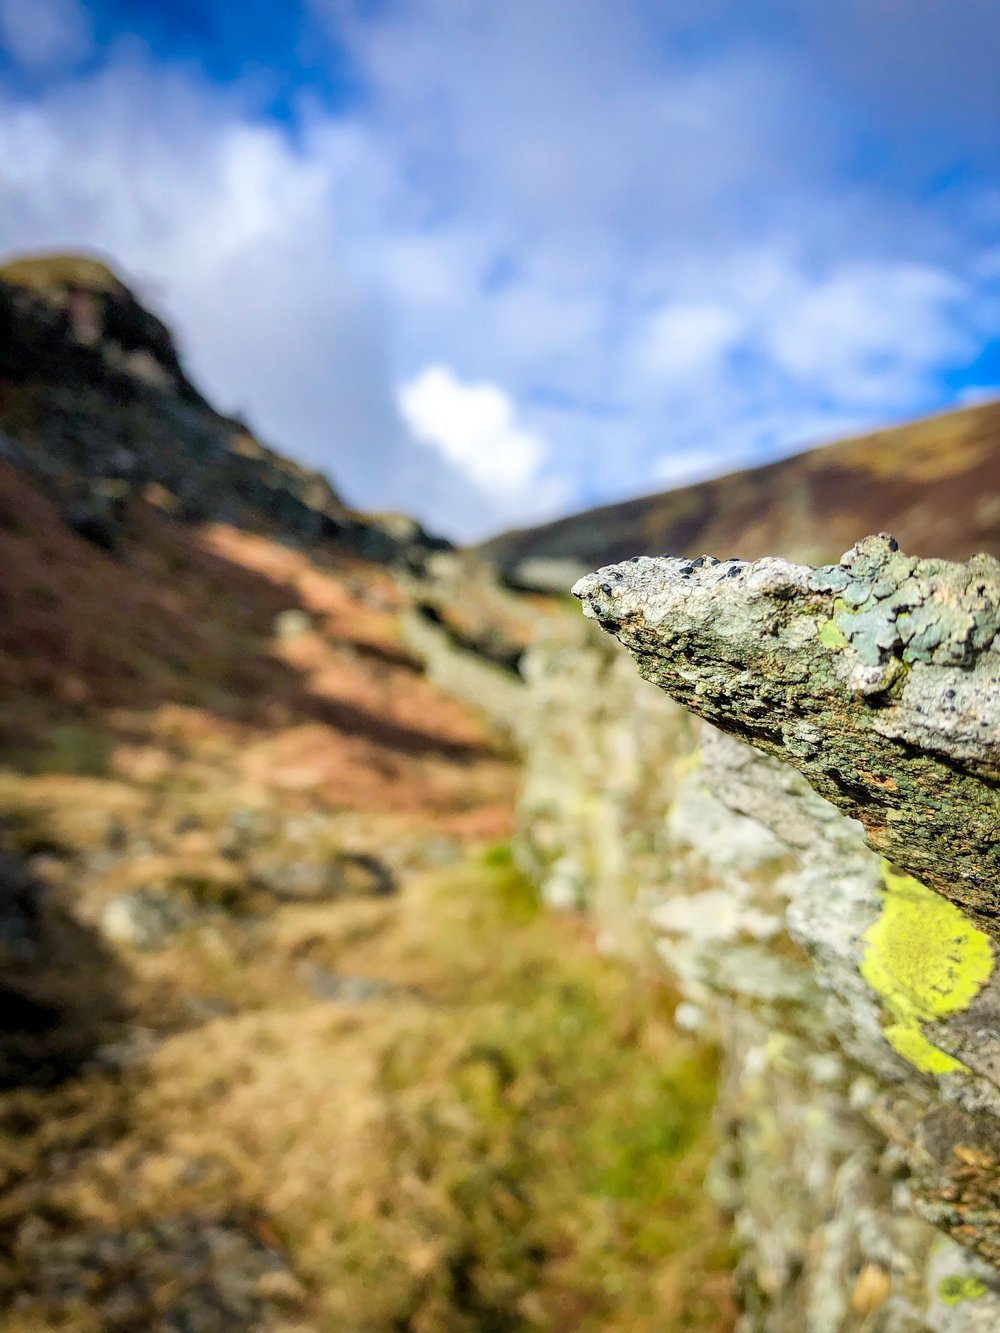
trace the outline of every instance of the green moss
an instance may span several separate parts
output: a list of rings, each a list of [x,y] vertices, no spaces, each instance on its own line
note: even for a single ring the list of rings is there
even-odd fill
[[[938,1283],[937,1292],[938,1299],[943,1303],[949,1305],[956,1305],[963,1301],[974,1301],[980,1299],[986,1294],[988,1289],[984,1283],[971,1276],[955,1274],[945,1277]]]
[[[85,723],[67,722],[51,726],[43,745],[30,751],[14,752],[8,755],[9,762],[25,773],[32,774],[54,772],[83,777],[107,777],[111,770],[112,753],[114,748],[112,739],[106,732]]]
[[[928,1041],[920,1026],[966,1008],[989,977],[994,963],[989,938],[977,929],[958,908],[911,877],[896,873],[883,861],[884,907],[879,919],[864,934],[865,952],[860,975],[882,998],[895,1021],[885,1029],[886,1039],[902,1057],[924,1073],[935,1074],[967,1069],[965,1065]]]
[[[509,867],[513,862],[513,853],[510,841],[506,840],[491,844],[483,853],[483,864],[491,868]]]

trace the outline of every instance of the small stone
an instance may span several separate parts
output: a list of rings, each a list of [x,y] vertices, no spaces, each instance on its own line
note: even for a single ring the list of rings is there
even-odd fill
[[[274,637],[280,641],[286,642],[293,640],[311,632],[314,627],[311,617],[304,611],[300,609],[289,609],[278,614],[275,618],[273,628]]]
[[[168,939],[192,919],[192,912],[163,892],[149,889],[140,890],[115,897],[105,904],[100,919],[100,927],[106,938],[116,943],[128,945],[140,949],[154,951],[163,947]]]

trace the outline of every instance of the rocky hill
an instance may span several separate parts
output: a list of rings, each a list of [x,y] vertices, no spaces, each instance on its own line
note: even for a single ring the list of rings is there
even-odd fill
[[[449,544],[430,537],[411,519],[396,515],[375,518],[353,512],[323,477],[264,446],[245,423],[214,411],[185,374],[171,332],[104,263],[81,255],[40,255],[0,264],[0,455],[27,471],[77,531],[99,544],[113,546],[130,509],[140,501],[185,522],[219,521],[300,543],[336,543],[376,558],[408,557]]]
[[[524,561],[560,561],[551,572],[567,586],[574,565],[581,572],[640,554],[662,552],[693,557],[706,552],[722,559],[734,554],[751,559],[768,554],[819,562],[833,559],[867,533],[890,529],[908,551],[962,559],[981,551],[1000,555],[1000,402],[992,402],[822,447],[776,463],[646,497],[598,508],[534,528],[504,533],[484,545],[481,552],[512,575]],[[545,567],[537,567],[529,582],[545,581]]]

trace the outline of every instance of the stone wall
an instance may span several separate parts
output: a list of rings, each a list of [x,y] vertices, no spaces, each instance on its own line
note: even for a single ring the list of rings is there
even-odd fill
[[[635,661],[592,623],[551,622],[525,656],[525,778],[519,816],[518,856],[555,906],[588,905],[605,948],[664,963],[681,992],[677,1021],[715,1037],[724,1056],[717,1111],[723,1144],[710,1186],[732,1211],[742,1252],[739,1275],[745,1333],[977,1333],[1000,1328],[1000,987],[995,970],[1000,726],[1000,566],[982,558],[963,566],[905,558],[889,539],[868,539],[834,567],[650,560],[605,569],[577,585],[588,615],[625,644]]]

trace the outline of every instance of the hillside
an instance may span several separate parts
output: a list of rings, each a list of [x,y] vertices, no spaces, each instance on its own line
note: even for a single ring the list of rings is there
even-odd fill
[[[508,572],[527,559],[561,560],[591,569],[642,554],[717,555],[753,559],[769,554],[819,562],[835,558],[866,533],[890,530],[908,551],[961,559],[980,551],[1000,555],[1000,402],[992,402],[833,444],[765,466],[630,501],[604,506],[534,528],[505,533],[484,544],[481,552]]]
[[[62,256],[0,269],[0,1263],[0,1333],[474,1333],[479,1330],[728,1333],[734,1322],[727,1227],[701,1188],[715,1139],[710,1122],[717,1061],[704,1041],[673,1029],[673,992],[599,956],[582,917],[549,915],[511,857],[518,760],[479,708],[462,706],[434,683],[402,640],[407,616],[445,633],[511,683],[509,634],[488,640],[475,576],[464,582],[466,602],[419,582],[424,565],[460,562],[408,519],[354,514],[327,483],[257,442],[249,428],[214,411],[187,377],[168,331],[104,265]]]
[[[73,528],[97,543],[112,547],[132,503],[141,501],[185,522],[220,521],[296,542],[333,543],[379,559],[449,546],[428,536],[414,520],[395,515],[376,518],[351,511],[320,473],[305,468],[265,446],[245,423],[216,411],[197,390],[183,369],[170,331],[103,262],[80,255],[42,255],[8,261],[0,269],[0,455],[30,474]]]

